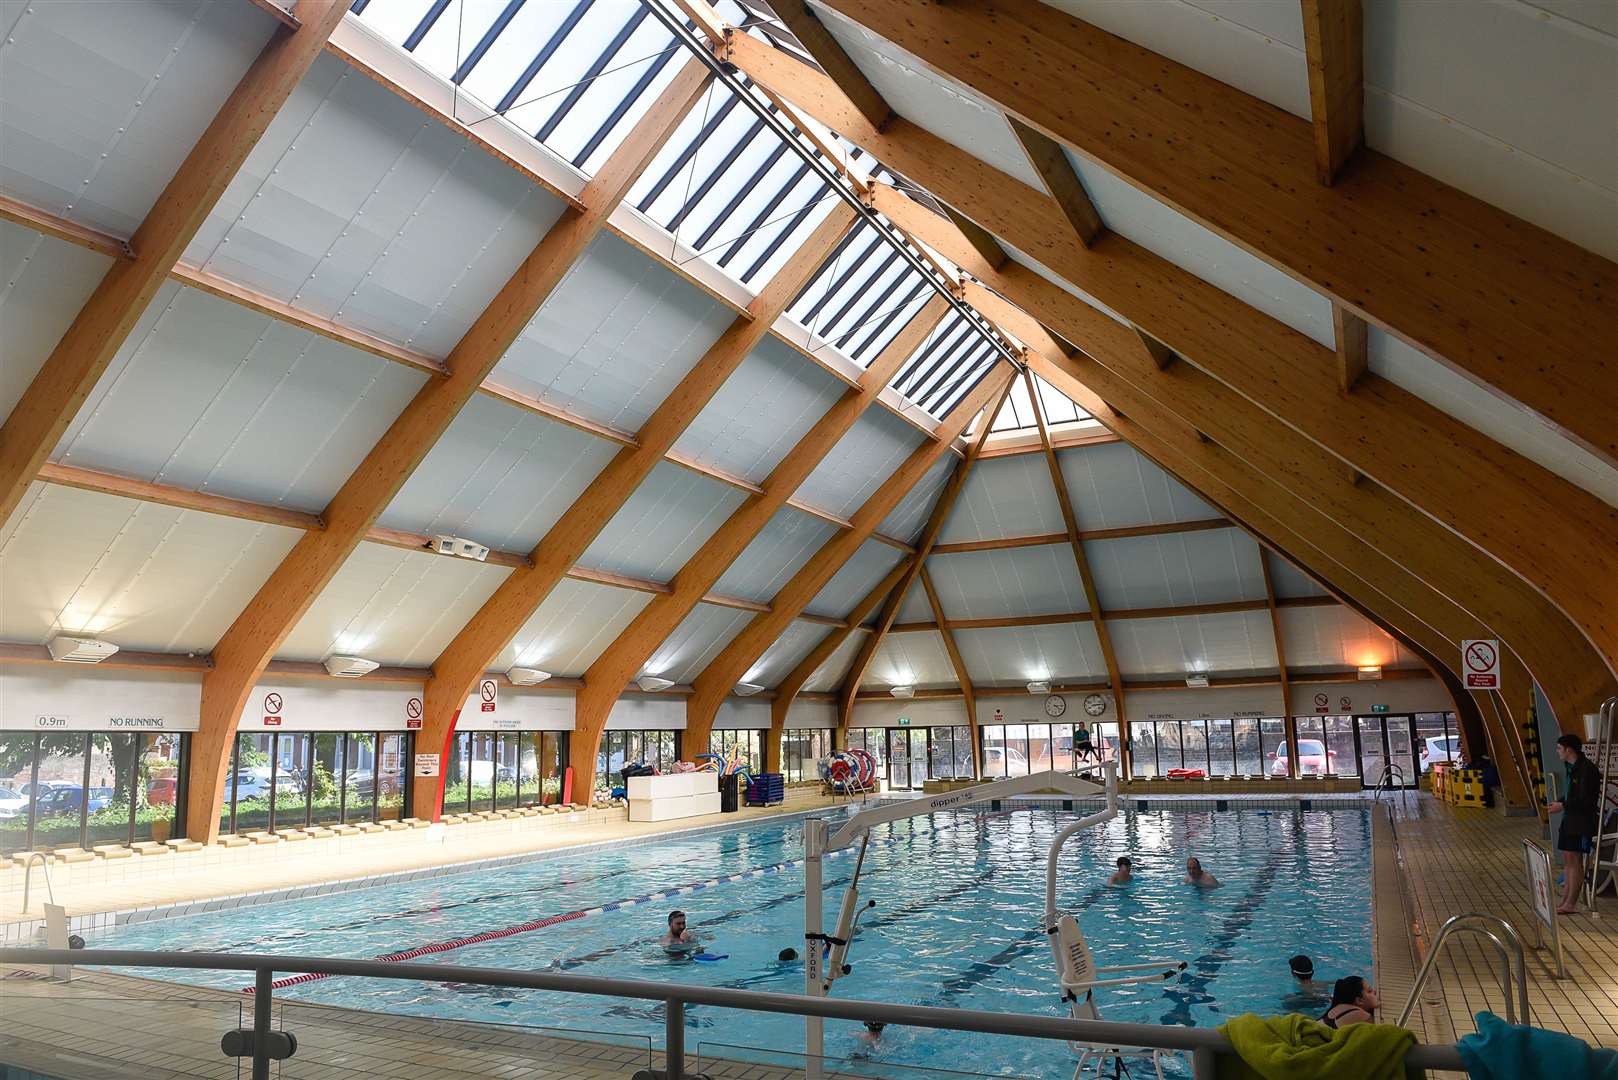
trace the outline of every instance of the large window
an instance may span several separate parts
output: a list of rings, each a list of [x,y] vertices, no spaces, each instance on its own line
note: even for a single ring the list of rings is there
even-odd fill
[[[966,726],[936,727],[928,729],[929,743],[928,777],[934,779],[971,779],[975,776],[971,740],[971,729]]]
[[[449,759],[445,766],[444,813],[480,812],[561,801],[561,774],[565,764],[567,732],[459,732],[451,743]],[[380,818],[396,817],[403,808],[383,791],[378,810]],[[382,748],[383,765],[388,767],[395,752],[402,759],[406,753],[385,741]]]
[[[1429,772],[1433,765],[1449,762],[1459,765],[1462,759],[1460,735],[1455,715],[1451,712],[1436,713],[1415,713],[1416,749],[1420,772]]]
[[[864,749],[872,755],[876,763],[876,778],[885,780],[888,776],[887,765],[887,741],[885,728],[854,728],[847,731],[847,748],[852,749]]]
[[[786,729],[783,734],[781,751],[782,771],[787,782],[812,781],[818,779],[817,763],[832,754],[834,733],[831,729]]]
[[[733,752],[739,750],[750,771],[762,771],[764,763],[763,743],[766,732],[754,729],[715,729],[710,732],[708,752],[717,754],[728,759]]]
[[[595,774],[595,790],[603,793],[622,785],[621,770],[629,765],[644,764],[653,767],[660,773],[669,771],[678,757],[678,732],[671,730],[609,730],[604,732],[597,754],[597,764]]]
[[[398,733],[362,732],[299,733],[239,733],[224,784],[220,826],[222,832],[279,831],[334,824],[392,819],[402,817],[406,782],[405,762],[410,735]],[[459,737],[452,746],[450,768],[460,768]],[[450,790],[446,789],[446,809],[450,804]]]
[[[0,732],[0,852],[79,845],[86,847],[146,840],[168,841],[176,833],[178,808],[183,805],[182,759],[187,737],[178,733],[72,732]]]

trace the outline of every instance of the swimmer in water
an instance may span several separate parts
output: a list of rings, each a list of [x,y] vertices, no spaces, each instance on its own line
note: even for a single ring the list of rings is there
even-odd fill
[[[1131,883],[1133,879],[1132,872],[1132,861],[1127,857],[1119,857],[1116,863],[1117,869],[1108,879],[1106,885],[1111,886],[1117,886]]]
[[[1189,884],[1202,889],[1211,889],[1220,887],[1221,883],[1212,873],[1206,871],[1202,868],[1199,860],[1195,858],[1187,859],[1185,884]]]
[[[658,939],[658,944],[669,952],[687,952],[696,948],[700,942],[700,937],[687,929],[687,916],[683,911],[673,910],[667,917],[667,932]]]
[[[1308,1013],[1331,1005],[1330,991],[1314,980],[1315,968],[1310,957],[1301,954],[1289,958],[1289,968],[1293,982],[1292,991],[1281,998],[1282,1008],[1288,1012]]]

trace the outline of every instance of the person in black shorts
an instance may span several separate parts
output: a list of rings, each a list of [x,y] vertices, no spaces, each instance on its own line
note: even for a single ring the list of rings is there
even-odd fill
[[[1566,794],[1561,801],[1549,804],[1547,810],[1563,814],[1558,833],[1557,846],[1562,853],[1564,865],[1564,892],[1557,914],[1568,915],[1577,913],[1579,892],[1585,880],[1585,857],[1592,850],[1601,798],[1602,779],[1599,771],[1583,752],[1583,740],[1577,733],[1567,733],[1557,740],[1556,751],[1566,768]]]

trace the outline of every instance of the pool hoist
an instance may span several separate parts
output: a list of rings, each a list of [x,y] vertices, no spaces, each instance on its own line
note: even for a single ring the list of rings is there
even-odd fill
[[[835,829],[822,817],[804,820],[806,893],[805,918],[805,994],[826,997],[836,980],[851,973],[850,953],[861,916],[876,905],[873,900],[860,904],[858,886],[872,827],[916,816],[996,802],[1024,795],[1056,793],[1061,798],[1090,798],[1105,794],[1105,808],[1062,827],[1054,838],[1047,855],[1043,928],[1050,940],[1062,998],[1074,1020],[1101,1020],[1096,991],[1129,985],[1168,981],[1187,968],[1186,962],[1164,960],[1125,965],[1097,966],[1075,916],[1056,906],[1058,862],[1063,845],[1075,834],[1113,819],[1118,814],[1116,762],[1103,765],[1104,784],[1053,771],[981,784],[930,797],[883,803],[850,815]],[[1075,1080],[1088,1073],[1099,1078],[1109,1063],[1114,1077],[1126,1075],[1128,1060],[1148,1061],[1162,1080],[1164,1061],[1179,1056],[1178,1052],[1076,1039],[1068,1043],[1078,1057]],[[831,934],[823,929],[822,857],[856,843],[861,845]],[[806,1017],[807,1074],[813,1080],[821,1078],[824,1055],[824,1021],[817,1017]]]

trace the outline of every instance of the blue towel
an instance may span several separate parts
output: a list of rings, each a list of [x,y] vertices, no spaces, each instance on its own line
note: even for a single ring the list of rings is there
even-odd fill
[[[1618,1051],[1593,1049],[1580,1039],[1564,1033],[1508,1023],[1490,1012],[1476,1013],[1477,1032],[1463,1037],[1457,1045],[1472,1080],[1618,1080]]]

